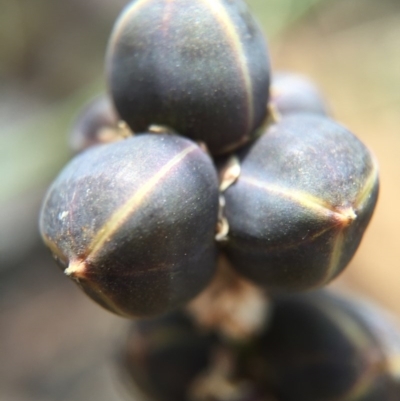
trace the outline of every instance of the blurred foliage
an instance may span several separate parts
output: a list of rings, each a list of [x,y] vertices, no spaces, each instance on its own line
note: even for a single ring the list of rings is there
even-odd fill
[[[70,153],[67,147],[67,141],[66,132],[71,122],[71,117],[77,113],[77,107],[100,90],[100,85],[94,84],[60,102],[54,106],[47,106],[46,110],[40,111],[26,121],[16,121],[3,128],[0,138],[0,171],[7,172],[1,181],[0,198],[0,203],[5,202],[23,193],[28,190],[43,186],[51,180],[61,163],[65,162]]]
[[[263,27],[268,38],[272,39],[300,18],[311,11],[312,7],[327,1],[328,0],[248,0],[247,2]]]

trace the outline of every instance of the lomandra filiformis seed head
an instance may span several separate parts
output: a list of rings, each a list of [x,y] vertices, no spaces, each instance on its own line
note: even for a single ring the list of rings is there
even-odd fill
[[[224,153],[246,142],[265,119],[269,88],[269,57],[262,32],[242,0],[136,0],[128,4],[116,24],[110,40],[106,62],[109,87],[118,112],[134,131],[144,131],[151,125],[163,125],[195,140],[205,142],[213,155]]]
[[[45,243],[59,261],[67,275],[78,283],[88,295],[107,309],[125,317],[155,315],[179,306],[192,298],[207,285],[214,271],[216,253],[214,241],[214,235],[218,211],[218,180],[211,160],[206,153],[190,140],[176,136],[143,134],[123,141],[92,148],[73,159],[61,173],[49,190],[44,202],[40,218],[40,230]]]
[[[284,296],[274,299],[274,311],[269,325],[264,334],[255,339],[242,356],[240,365],[249,379],[266,385],[280,401],[289,401],[353,400],[358,401],[396,401],[400,399],[398,357],[400,338],[399,328],[380,309],[365,303],[348,299],[326,291],[303,295]],[[391,352],[384,346],[382,337],[390,338],[392,345]],[[390,334],[382,336],[382,332]]]
[[[225,191],[225,212],[230,228],[225,249],[233,265],[240,273],[271,290],[304,290],[325,285],[341,272],[355,253],[374,210],[378,194],[378,170],[375,160],[367,148],[345,128],[324,117],[300,114],[283,118],[280,123],[270,127],[267,132],[250,146],[239,153],[241,172],[239,179]]]

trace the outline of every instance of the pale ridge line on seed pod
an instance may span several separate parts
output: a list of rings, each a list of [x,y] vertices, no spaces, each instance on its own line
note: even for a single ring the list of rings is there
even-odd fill
[[[246,105],[248,109],[247,122],[247,134],[249,134],[254,120],[254,108],[252,94],[253,90],[246,58],[244,53],[242,44],[239,36],[236,32],[233,26],[230,18],[224,7],[220,5],[220,0],[199,0],[207,5],[214,15],[216,20],[220,22],[225,29],[224,30],[232,48],[233,48],[239,67],[241,71],[246,94]]]
[[[102,249],[103,246],[110,238],[121,226],[134,211],[141,205],[144,200],[156,187],[160,180],[166,176],[170,171],[188,155],[192,152],[199,148],[196,144],[189,146],[179,153],[167,163],[136,192],[115,212],[111,216],[108,221],[99,230],[89,245],[86,260],[93,260]],[[74,273],[78,273],[78,269],[84,269],[84,262],[79,265],[73,264],[65,270],[65,274],[70,275]]]
[[[340,260],[344,243],[344,233],[343,231],[345,227],[341,227],[341,229],[338,233],[333,245],[332,249],[332,253],[329,266],[320,285],[324,285],[328,283],[336,274],[336,270],[340,262]],[[365,203],[369,198],[371,191],[374,186],[378,176],[378,169],[376,161],[374,160],[373,168],[370,175],[368,177],[365,182],[365,184],[355,202],[352,210],[356,211],[363,207]]]
[[[350,390],[334,401],[361,401],[368,393],[370,391],[376,377],[384,371],[384,366],[382,362],[378,364],[373,364],[366,369],[365,370],[354,384],[352,388],[348,389]]]
[[[314,303],[315,306],[329,316],[333,322],[338,323],[341,330],[347,338],[350,338],[352,343],[358,345],[360,349],[365,350],[364,354],[369,355],[371,354],[370,350],[369,352],[371,340],[365,333],[354,321],[354,320],[345,313],[339,309],[326,307],[325,303]],[[366,394],[371,387],[373,380],[377,375],[377,373],[381,373],[384,367],[381,363],[377,363],[373,364],[368,364],[369,368],[365,370],[359,378],[349,390],[349,391],[338,397],[335,401],[356,401]],[[375,353],[371,355],[374,357]]]
[[[307,234],[306,236],[299,240],[289,243],[281,244],[283,243],[277,243],[276,245],[270,246],[265,246],[264,249],[265,252],[273,252],[277,250],[282,251],[287,250],[303,245],[307,244],[315,240],[329,231],[332,230],[332,227],[328,227],[323,229],[322,229],[311,236]],[[248,249],[252,249],[251,245],[246,244],[245,248]]]
[[[355,202],[354,209],[357,210],[362,208],[369,198],[371,194],[371,192],[378,178],[379,172],[379,170],[377,162],[375,158],[376,157],[372,157],[373,165],[371,172],[367,179],[363,188],[357,198]]]
[[[231,21],[225,10],[221,5],[216,3],[215,0],[199,0],[207,5],[214,15],[216,19],[220,21],[222,25],[232,47],[235,51],[239,67],[242,73],[242,76],[244,83],[246,95],[246,103],[248,110],[247,133],[249,133],[254,120],[254,108],[252,96],[252,85],[247,64],[247,60],[244,55],[243,48],[239,37],[232,26]],[[117,22],[117,24],[120,28],[114,31],[109,45],[109,49],[113,49],[115,42],[121,37],[121,31],[125,25],[123,22],[128,20],[147,3],[151,2],[153,0],[136,0],[138,1],[125,11]]]
[[[173,1],[175,0],[166,0],[165,10],[162,21],[161,28],[163,31],[165,37],[167,37],[168,33],[168,24],[170,20],[172,14],[171,10],[172,8],[171,3],[175,2]]]
[[[335,275],[338,264],[339,265],[342,253],[342,249],[344,244],[344,234],[343,229],[349,225],[353,221],[357,218],[357,216],[353,208],[348,208],[340,210],[336,210],[327,203],[320,199],[304,192],[291,190],[258,181],[245,176],[241,176],[240,180],[250,184],[274,193],[292,201],[321,215],[328,218],[334,218],[337,222],[336,226],[340,228],[332,246],[331,255],[328,268],[321,281],[318,285],[318,287],[328,282]],[[322,230],[320,235],[322,235],[326,230]],[[319,232],[315,237],[319,236]]]
[[[136,0],[136,2],[126,7],[125,12],[122,13],[115,26],[119,26],[119,29],[114,30],[110,41],[109,48],[110,49],[114,48],[114,45],[116,41],[120,39],[121,34],[121,30],[125,28],[125,21],[128,21],[131,17],[131,16],[137,12],[144,6],[148,3],[152,1],[153,0]]]
[[[321,281],[317,287],[320,287],[326,284],[334,277],[337,272],[337,268],[339,265],[341,259],[344,242],[344,234],[343,229],[338,232],[336,237],[333,243],[329,265]]]
[[[346,225],[357,218],[352,208],[341,210],[336,210],[327,203],[320,199],[304,192],[286,189],[275,185],[266,183],[241,175],[240,180],[254,186],[276,194],[290,200],[323,216],[336,218],[338,225]]]

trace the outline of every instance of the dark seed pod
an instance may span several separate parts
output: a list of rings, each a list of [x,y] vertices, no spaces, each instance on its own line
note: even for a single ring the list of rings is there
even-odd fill
[[[230,229],[226,245],[226,251],[234,267],[243,275],[272,290],[303,290],[325,285],[340,273],[352,258],[372,215],[378,197],[378,171],[376,163],[368,150],[356,137],[343,127],[326,118],[315,115],[303,115],[298,114],[281,119],[280,123],[273,126],[253,144],[239,154],[241,173],[239,179],[225,191],[225,213]]]
[[[100,96],[88,103],[80,113],[77,118],[71,131],[69,140],[71,149],[77,153],[82,151],[94,145],[113,142],[124,138],[120,134],[118,126],[119,122],[119,118],[115,111],[110,99],[106,96]]]
[[[279,114],[284,116],[289,114],[302,112],[307,113],[314,113],[324,115],[328,114],[325,100],[316,85],[306,77],[299,74],[281,72],[273,74],[270,91],[270,103]]]
[[[400,401],[399,372],[398,366],[393,370],[394,362],[399,357],[400,335],[399,330],[393,322],[384,318],[381,311],[377,308],[328,293],[320,292],[313,294],[277,297],[274,302],[274,309],[268,329],[243,352],[240,364],[244,372],[253,382],[262,383],[281,401],[321,401],[325,400],[362,401]],[[380,334],[376,331],[376,327],[390,334],[392,344],[396,343],[397,349],[395,353],[387,353]]]
[[[218,181],[211,159],[192,141],[176,136],[144,134],[119,142],[92,148],[73,159],[52,185],[45,199],[40,218],[40,229],[44,241],[65,269],[65,273],[75,280],[89,296],[106,308],[123,316],[143,316],[161,313],[187,302],[206,286],[214,272],[216,255],[214,237],[218,211]]]
[[[110,40],[107,58],[107,67],[109,86],[118,112],[134,131],[142,132],[153,124],[166,126],[197,141],[205,142],[212,154],[221,154],[241,145],[249,139],[265,118],[269,87],[269,58],[262,33],[243,0],[135,0],[127,6],[117,22]]]
[[[152,399],[159,401],[185,401],[189,399],[188,392],[192,383],[209,365],[212,347],[217,340],[211,335],[196,330],[189,318],[181,312],[156,319],[139,321],[134,324],[130,331],[127,342],[122,350],[119,364],[128,389],[135,390],[136,386]]]
[[[214,333],[206,330],[199,329],[186,314],[178,311],[168,315],[154,319],[137,321],[131,327],[127,341],[119,353],[118,366],[127,389],[134,398],[141,399],[144,395],[155,401],[276,401],[269,393],[265,393],[256,382],[249,382],[247,378],[236,376],[239,366],[236,366],[241,347],[237,347],[235,341],[225,345],[223,340]]]

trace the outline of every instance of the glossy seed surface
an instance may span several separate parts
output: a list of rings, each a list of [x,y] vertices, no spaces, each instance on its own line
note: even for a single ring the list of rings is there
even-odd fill
[[[40,219],[40,227],[43,240],[63,267],[66,274],[78,283],[87,294],[107,309],[123,316],[144,316],[158,314],[177,307],[192,298],[207,285],[213,274],[216,254],[214,240],[218,209],[218,183],[215,170],[209,157],[193,142],[184,138],[175,136],[143,134],[120,142],[94,147],[79,155],[68,164],[50,188],[44,202]]]
[[[106,62],[109,87],[118,112],[134,131],[142,131],[152,124],[167,126],[181,134],[206,143],[212,154],[224,153],[246,142],[265,118],[269,87],[269,58],[262,32],[242,0],[137,0],[128,4],[116,24],[110,40]]]
[[[240,273],[259,284],[271,290],[305,290],[326,285],[344,269],[356,251],[373,212],[378,197],[378,169],[374,158],[363,144],[345,128],[324,117],[298,114],[284,118],[250,146],[238,154],[241,166],[240,178],[225,191],[225,213],[230,229],[225,249],[233,265]]]
[[[317,86],[309,79],[305,76],[298,74],[286,72],[276,72],[272,77],[270,92],[270,102],[278,114],[283,116],[295,113],[314,113],[326,116],[328,113],[328,108],[325,99]]]
[[[396,401],[400,399],[398,379],[390,369],[393,360],[398,358],[399,352],[388,354],[382,346],[381,338],[370,324],[371,319],[380,321],[380,325],[399,343],[399,330],[392,322],[379,315],[382,311],[368,304],[353,303],[352,299],[323,291],[304,295],[283,296],[274,299],[274,309],[268,329],[246,350],[240,363],[244,371],[248,372],[250,378],[264,384],[271,389],[277,398],[282,401],[326,401],[330,400],[353,401]]]

